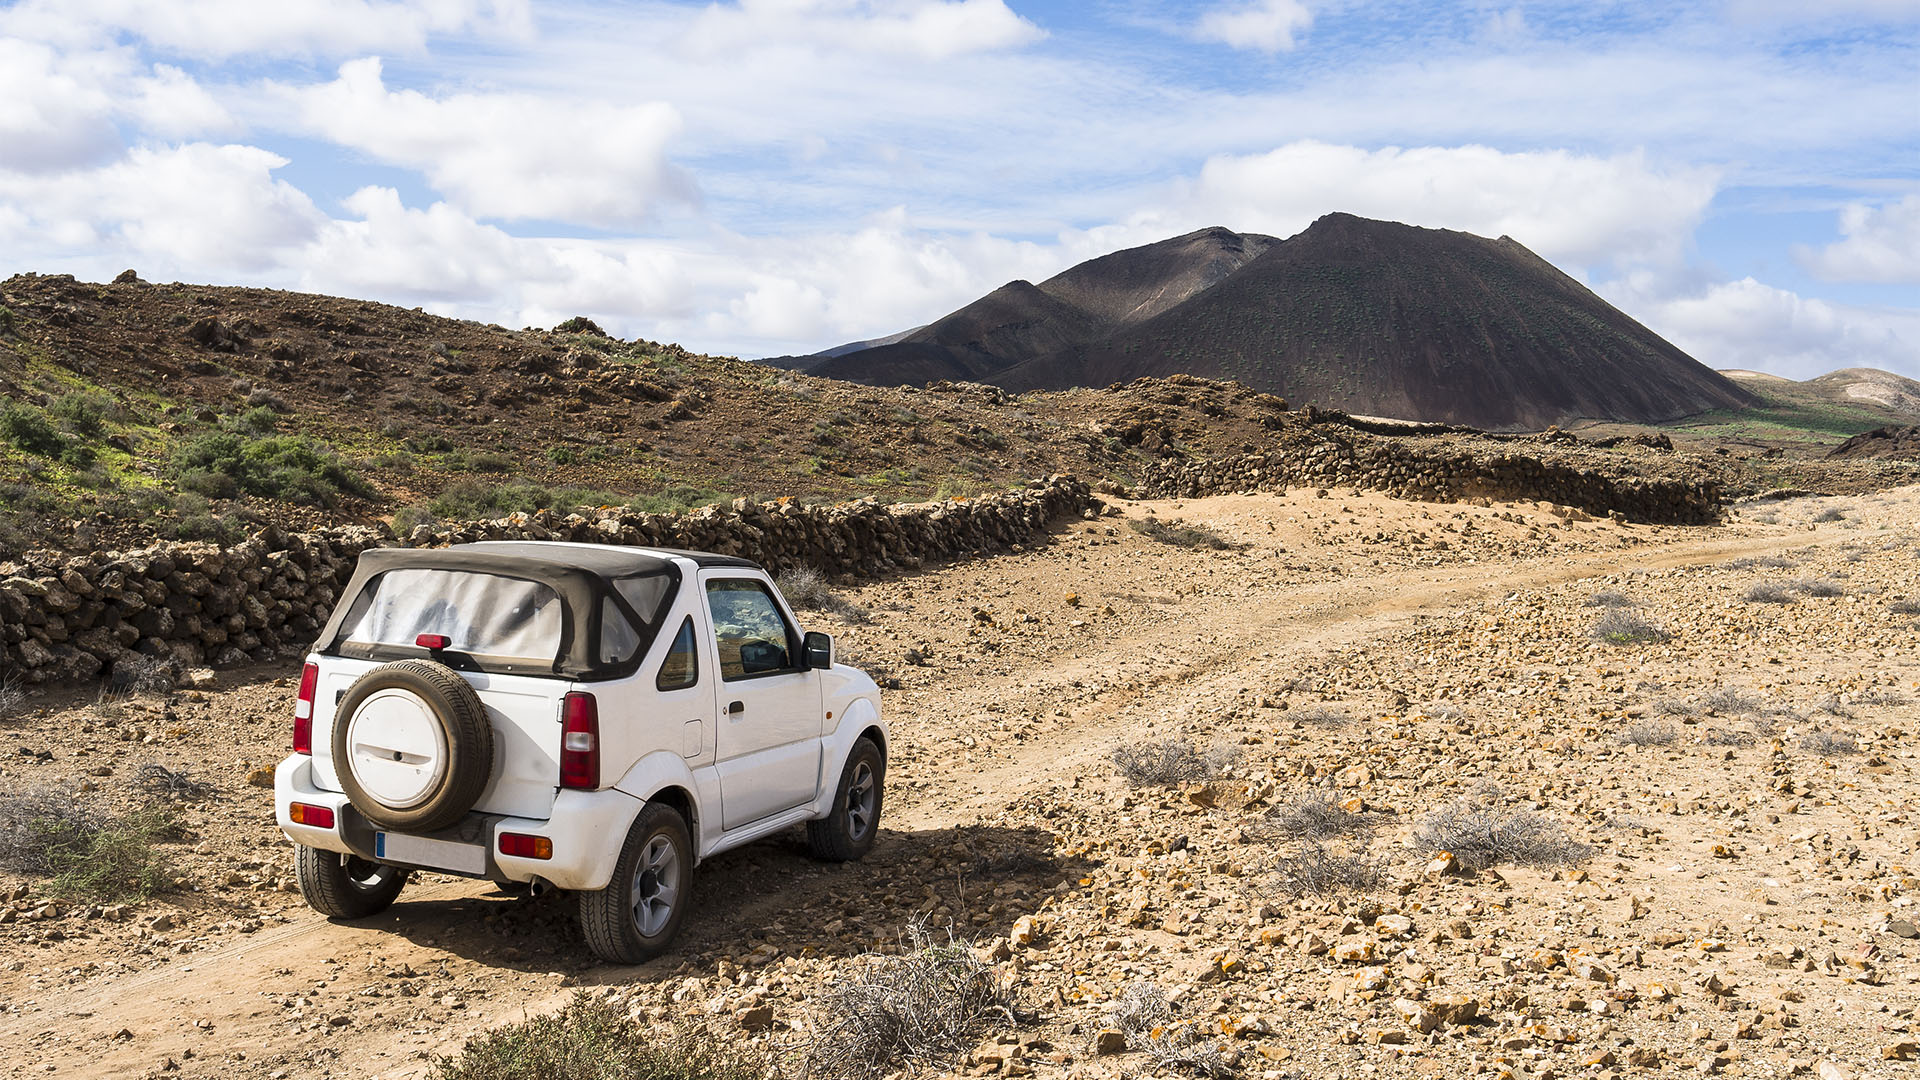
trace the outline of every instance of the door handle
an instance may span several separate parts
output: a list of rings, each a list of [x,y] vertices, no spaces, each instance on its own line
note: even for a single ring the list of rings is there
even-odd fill
[[[745,705],[743,701],[736,700],[730,703],[726,709],[727,714],[731,716],[742,714],[745,710]]]

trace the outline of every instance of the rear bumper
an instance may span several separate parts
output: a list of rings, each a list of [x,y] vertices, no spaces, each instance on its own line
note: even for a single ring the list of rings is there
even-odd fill
[[[423,838],[459,844],[484,845],[485,870],[481,872],[382,858],[376,853],[376,827],[355,811],[345,793],[320,789],[313,779],[312,757],[293,754],[279,764],[275,774],[275,818],[280,829],[293,843],[397,866],[502,881],[543,880],[563,890],[594,891],[607,886],[629,828],[643,806],[643,801],[616,789],[589,792],[562,790],[556,794],[551,816],[547,821],[472,812],[458,823]],[[497,837],[502,831],[549,838],[554,857],[543,860],[501,855]],[[335,827],[327,829],[292,822],[289,808],[296,802],[333,810]]]

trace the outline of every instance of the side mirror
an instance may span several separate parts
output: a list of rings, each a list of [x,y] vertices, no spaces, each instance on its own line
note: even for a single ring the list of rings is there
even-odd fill
[[[806,632],[803,639],[803,648],[804,664],[806,668],[816,670],[830,669],[833,665],[833,644],[831,636],[825,632]]]

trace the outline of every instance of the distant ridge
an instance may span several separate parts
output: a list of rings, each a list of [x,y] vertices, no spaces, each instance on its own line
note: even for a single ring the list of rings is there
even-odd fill
[[[896,342],[798,364],[810,373],[888,386],[951,378],[987,382],[1018,390],[1096,386],[1174,372],[1233,379],[1298,401],[1363,414],[1512,430],[1538,429],[1580,418],[1654,424],[1715,409],[1746,407],[1753,399],[1746,389],[1690,357],[1515,241],[1331,214],[1288,240],[1212,228],[1091,260],[1037,285],[1017,280]]]

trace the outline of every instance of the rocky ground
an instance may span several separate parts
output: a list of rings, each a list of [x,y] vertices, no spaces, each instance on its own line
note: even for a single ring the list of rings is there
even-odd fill
[[[1074,524],[1042,547],[842,591],[858,609],[819,621],[888,685],[895,736],[885,834],[872,858],[846,867],[811,863],[790,834],[707,863],[677,952],[636,969],[593,964],[564,897],[514,899],[460,878],[418,877],[390,913],[350,926],[315,918],[291,891],[291,850],[271,826],[269,793],[247,778],[283,753],[294,690],[285,667],[222,675],[216,687],[121,700],[43,699],[0,723],[0,788],[74,782],[131,804],[138,767],[152,762],[217,784],[215,795],[181,802],[190,833],[171,850],[187,888],[125,909],[49,904],[35,879],[0,881],[0,1057],[7,1075],[418,1076],[478,1030],[558,1007],[578,988],[613,996],[649,1022],[697,1021],[784,1047],[805,1041],[819,991],[919,918],[971,940],[1014,994],[1020,1022],[949,1065],[956,1073],[1091,1077],[1151,1074],[1157,1061],[1110,1032],[1113,1003],[1142,982],[1164,991],[1179,1022],[1246,1076],[1624,1076],[1683,1071],[1734,1076],[1896,1077],[1911,1074],[1920,949],[1915,933],[1914,637],[1920,629],[1920,490],[1768,503],[1712,529],[1625,525],[1539,504],[1439,505],[1334,490],[1119,505],[1120,515]],[[1111,754],[1184,738],[1211,773],[1169,785],[1129,786]],[[1470,823],[1539,827],[1510,846],[1532,862],[1476,866]],[[1231,547],[1166,543],[1131,527],[1145,519],[1208,526]],[[1303,890],[1316,868],[1344,868],[1362,883],[1336,892]]]

